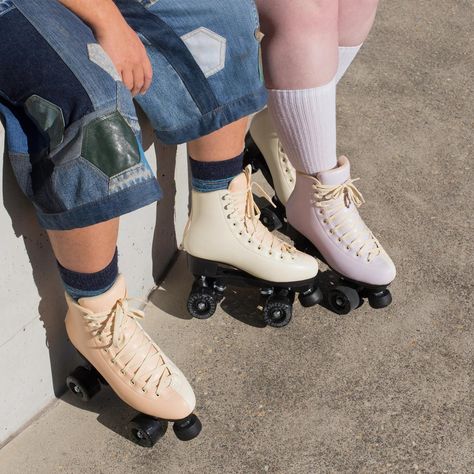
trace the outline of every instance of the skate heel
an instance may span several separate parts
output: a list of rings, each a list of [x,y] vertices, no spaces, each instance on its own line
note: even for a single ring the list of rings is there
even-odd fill
[[[193,275],[197,276],[203,276],[211,278],[215,278],[218,276],[219,266],[217,262],[212,261],[193,256],[188,254],[188,267]]]

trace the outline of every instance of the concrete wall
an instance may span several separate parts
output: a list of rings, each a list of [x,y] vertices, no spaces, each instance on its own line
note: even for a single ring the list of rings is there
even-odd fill
[[[64,390],[65,378],[68,372],[77,362],[77,356],[67,340],[63,322],[66,310],[63,295],[63,291],[56,269],[55,261],[45,233],[38,225],[31,205],[18,188],[3,148],[4,132],[0,123],[0,157],[4,157],[0,175],[0,193],[3,199],[0,208],[0,371],[1,375],[0,408],[0,445],[37,414]],[[166,147],[154,142],[151,130],[144,124],[144,141],[150,163],[157,168],[157,175],[166,197],[157,205],[152,205],[126,216],[122,220],[119,242],[120,256],[120,270],[127,276],[131,294],[141,297],[145,297],[171,261],[181,240],[188,210],[188,178],[185,148]]]

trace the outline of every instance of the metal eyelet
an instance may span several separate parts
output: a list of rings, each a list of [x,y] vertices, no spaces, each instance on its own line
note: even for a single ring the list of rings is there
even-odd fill
[[[135,381],[131,380],[130,381],[131,385],[135,385]]]
[[[333,229],[331,229],[329,230],[330,234],[334,234],[334,233]]]
[[[121,369],[120,371],[124,376],[125,374],[125,373],[124,369]]]
[[[350,250],[350,246],[346,246],[346,249],[349,250]]]
[[[142,392],[145,393],[147,392],[147,390],[143,388],[142,387]]]

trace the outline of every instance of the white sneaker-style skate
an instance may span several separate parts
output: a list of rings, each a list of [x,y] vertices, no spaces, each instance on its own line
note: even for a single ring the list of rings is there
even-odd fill
[[[87,360],[91,367],[79,367],[67,378],[67,385],[76,396],[87,401],[100,390],[100,382],[105,381],[122,400],[141,413],[131,421],[130,431],[133,438],[139,445],[152,446],[166,431],[167,421],[174,421],[174,429],[177,436],[183,440],[192,439],[199,434],[201,427],[199,420],[192,413],[195,407],[195,398],[192,388],[181,371],[172,363],[144,330],[138,321],[144,317],[143,311],[130,308],[124,278],[119,276],[113,287],[105,293],[95,297],[82,298],[77,302],[66,294],[69,309],[66,316],[66,329],[71,342],[82,356]]]
[[[395,279],[396,272],[394,264],[379,242],[361,218],[357,208],[365,201],[354,184],[355,180],[350,178],[350,165],[347,157],[341,157],[335,169],[318,173],[315,177],[298,172],[295,189],[287,203],[286,210],[288,222],[298,233],[294,240],[298,248],[302,248],[320,258],[352,285],[333,290],[329,297],[329,302],[333,309],[342,313],[348,312],[359,305],[361,296],[367,296],[372,307],[384,307],[391,303],[391,296],[387,286]],[[298,234],[304,237],[307,241],[298,238]],[[308,247],[308,240],[314,248]]]
[[[252,195],[251,167],[247,166],[244,172],[233,179],[226,190],[207,192],[192,191],[192,210],[184,236],[183,245],[188,254],[189,265],[196,278],[188,303],[188,309],[193,316],[203,319],[210,317],[214,312],[224,290],[226,281],[236,284],[248,284],[260,287],[263,293],[268,296],[264,311],[264,318],[268,325],[282,326],[288,323],[291,318],[292,305],[295,291],[300,292],[300,300],[303,305],[310,306],[320,301],[320,291],[314,289],[314,280],[318,271],[318,264],[314,258],[299,251],[270,232],[259,220],[260,214]]]

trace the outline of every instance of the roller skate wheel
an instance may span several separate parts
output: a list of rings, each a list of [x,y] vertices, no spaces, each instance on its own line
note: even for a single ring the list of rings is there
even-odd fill
[[[200,433],[202,429],[202,425],[199,419],[195,414],[192,414],[186,418],[182,420],[176,421],[173,425],[173,429],[178,439],[182,441],[188,441],[193,439],[197,437]]]
[[[94,370],[90,370],[79,365],[66,379],[66,383],[71,392],[78,398],[84,401],[88,401],[91,399],[100,391],[101,387],[98,375]]]
[[[194,292],[193,290],[188,298],[187,309],[191,316],[198,319],[207,319],[211,317],[215,312],[217,307],[217,299],[213,293],[208,290],[204,289],[203,290]]]
[[[360,304],[360,297],[358,292],[354,288],[343,286],[337,286],[336,288],[332,289],[328,292],[328,304],[330,309],[337,314],[342,315],[349,314],[353,310],[357,308]]]
[[[311,307],[317,304],[322,302],[323,298],[323,294],[320,288],[316,288],[306,293],[300,293],[298,298],[300,302],[303,307]]]
[[[267,302],[264,308],[264,322],[268,325],[272,327],[283,327],[289,324],[292,318],[292,305],[289,299],[284,300],[282,299],[274,299],[270,297]]]
[[[135,443],[143,447],[153,447],[159,439],[163,437],[167,430],[168,424],[166,421],[160,420],[144,414],[139,414],[130,421],[129,428],[132,439]]]
[[[388,289],[384,289],[384,290],[377,292],[370,293],[368,296],[369,303],[372,308],[377,309],[383,308],[389,306],[392,302],[392,297],[390,292]]]

